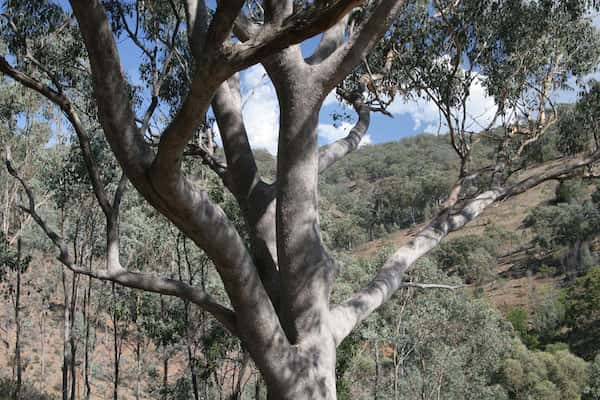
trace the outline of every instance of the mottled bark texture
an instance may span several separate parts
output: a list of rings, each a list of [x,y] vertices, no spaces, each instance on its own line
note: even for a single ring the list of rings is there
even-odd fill
[[[324,99],[363,59],[384,34],[403,5],[404,0],[373,0],[360,25],[348,33],[346,27],[351,9],[364,3],[354,0],[315,2],[305,8],[295,9],[292,0],[265,0],[265,22],[255,25],[244,13],[244,1],[219,2],[212,19],[203,0],[187,0],[185,9],[188,37],[195,65],[188,91],[179,111],[161,135],[157,150],[144,141],[145,123],[139,128],[111,26],[101,0],[70,0],[86,47],[93,77],[93,91],[103,132],[125,175],[113,200],[109,198],[89,148],[88,136],[65,95],[14,69],[5,59],[0,59],[0,71],[59,105],[75,128],[98,203],[107,217],[107,269],[93,272],[75,264],[63,239],[36,212],[34,195],[9,162],[9,172],[20,181],[30,200],[27,210],[59,249],[61,262],[72,271],[134,288],[183,298],[213,315],[242,342],[262,374],[271,400],[336,399],[335,374],[336,348],[352,329],[391,297],[403,284],[403,273],[419,258],[432,249],[450,232],[461,228],[494,202],[522,192],[545,180],[561,177],[596,160],[597,155],[563,161],[530,178],[507,188],[495,181],[494,187],[483,188],[475,198],[458,201],[458,196],[444,203],[446,208],[407,245],[397,250],[369,285],[338,306],[329,301],[336,274],[336,262],[324,245],[320,233],[318,209],[318,174],[358,147],[368,128],[371,111],[359,92],[342,95],[358,113],[358,121],[347,137],[320,149],[317,140],[318,115]],[[129,270],[119,262],[118,211],[126,177],[138,192],[211,258],[223,282],[232,308],[222,306],[201,288],[181,281]],[[268,184],[260,179],[244,126],[238,72],[258,62],[264,66],[275,87],[280,108],[279,135],[276,184]],[[250,235],[251,248],[247,248],[232,222],[204,191],[186,177],[180,166],[186,147],[210,106],[215,114],[226,157],[226,166],[211,164],[238,201]],[[298,45],[304,39],[325,32],[314,54],[305,60]],[[503,175],[504,168],[497,168],[498,175]]]

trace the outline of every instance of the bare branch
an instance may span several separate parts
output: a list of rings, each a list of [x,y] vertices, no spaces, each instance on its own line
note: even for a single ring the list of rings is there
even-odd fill
[[[231,184],[232,186],[231,177],[227,165],[223,163],[219,160],[205,148],[202,146],[194,144],[189,144],[188,149],[184,152],[184,156],[199,156],[201,159],[203,164],[207,166],[221,178],[226,187],[230,188]]]
[[[95,195],[105,215],[108,216],[112,211],[96,162],[93,156],[90,143],[89,138],[78,115],[69,101],[63,93],[57,92],[28,75],[15,69],[7,62],[5,58],[0,58],[0,71],[14,79],[25,86],[30,88],[47,98],[61,109],[71,123],[78,137],[79,143],[82,153],[90,178]]]
[[[404,282],[400,284],[399,288],[408,288],[431,289],[440,289],[455,290],[467,287],[467,285],[457,285],[435,284],[419,283],[413,282]]]
[[[181,298],[198,305],[210,313],[234,334],[236,333],[235,314],[230,310],[220,304],[204,291],[180,281],[164,278],[147,273],[127,271],[122,266],[110,267],[105,270],[94,271],[79,267],[75,263],[63,238],[50,228],[45,221],[36,211],[34,194],[24,180],[13,167],[10,160],[6,159],[5,163],[9,174],[19,181],[28,198],[29,207],[22,207],[24,211],[31,215],[34,220],[60,251],[58,258],[64,266],[76,273],[103,280],[114,282],[124,286]],[[117,193],[122,192],[126,180],[122,177]]]
[[[6,75],[14,79],[26,87],[32,89],[41,94],[53,102],[58,105],[66,101],[66,98],[61,93],[54,89],[53,89],[28,75],[12,67],[8,62],[5,57],[0,57],[0,71]]]

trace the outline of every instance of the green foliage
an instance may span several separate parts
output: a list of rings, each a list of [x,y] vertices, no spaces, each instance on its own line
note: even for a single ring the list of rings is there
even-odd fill
[[[0,232],[0,282],[3,281],[7,273],[19,270],[22,272],[26,271],[31,261],[31,257],[29,256],[21,258],[13,246],[12,247],[2,232]]]
[[[583,390],[582,400],[595,400],[600,399],[600,355],[597,355],[593,362],[589,365],[588,374],[588,382],[587,386]]]
[[[343,387],[347,398],[372,398],[375,383],[374,376],[379,368],[377,388],[380,398],[417,399],[420,393],[437,393],[440,399],[502,399],[503,389],[492,381],[509,342],[510,329],[501,316],[484,301],[475,299],[465,292],[434,289],[420,290],[407,288],[398,294],[350,338],[350,342],[342,345],[345,374],[338,377],[338,387]],[[429,259],[423,259],[411,273],[410,280],[418,282],[456,284],[456,278],[450,278]],[[379,353],[379,367],[375,354],[376,348]]]
[[[600,267],[595,267],[589,270],[587,274],[577,279],[574,285],[567,290],[566,303],[566,309],[567,321],[572,330],[571,334],[569,338],[574,350],[586,359],[593,359],[596,355],[600,353]]]
[[[588,90],[584,92],[574,107],[568,110],[562,116],[559,122],[558,140],[556,144],[557,148],[562,154],[571,155],[585,151],[592,150],[597,142],[596,135],[600,128],[600,87],[600,82],[592,81]]]
[[[405,228],[422,222],[434,216],[439,206],[446,198],[457,177],[458,161],[447,137],[423,134],[396,142],[364,147],[342,159],[323,174],[320,183],[320,207],[322,218],[322,230],[328,245],[335,248],[349,249],[364,241],[374,239],[395,230]],[[474,146],[473,165],[481,165],[488,162],[487,155],[480,151],[480,147]],[[272,166],[264,159],[262,169],[269,171]]]
[[[573,179],[571,180],[561,180],[558,185],[556,189],[556,203],[578,204],[583,203],[583,201],[587,195],[586,188],[581,181]]]
[[[540,207],[536,208],[530,213],[525,221],[525,225],[532,228],[536,233],[535,243],[542,248],[547,249],[551,249],[565,245],[574,245],[577,241],[588,240],[599,233],[600,225],[600,213],[597,208],[589,203],[583,205],[561,204],[554,206]]]
[[[513,307],[507,315],[507,319],[512,325],[514,329],[519,335],[523,336],[527,334],[528,328],[528,315],[527,311],[522,307]]]
[[[573,204],[561,203],[555,206],[544,206],[533,209],[524,221],[525,226],[532,228],[536,235],[532,242],[545,252],[554,252],[562,250],[565,255],[563,259],[563,264],[568,272],[580,272],[585,271],[594,264],[595,260],[590,251],[589,242],[600,234],[600,211],[596,205],[586,200],[583,204]]]
[[[356,359],[359,355],[359,351],[361,347],[361,340],[360,336],[357,332],[353,332],[346,338],[344,340],[337,349],[336,356],[336,368],[337,394],[339,400],[350,400],[352,397],[352,383],[349,379],[344,379],[345,374],[351,370],[352,364],[356,362]]]
[[[540,342],[545,343],[551,343],[560,337],[561,327],[564,325],[566,316],[565,300],[562,292],[555,290],[551,290],[545,294],[539,303],[535,305],[531,317],[531,324],[533,330],[539,338]]]
[[[149,390],[150,394],[157,400],[188,400],[193,398],[191,382],[187,376],[183,376],[179,378],[174,382],[169,384],[165,388],[160,378],[154,371],[152,374],[152,379]]]
[[[536,336],[529,333],[529,316],[527,310],[522,307],[513,307],[508,313],[506,319],[512,324],[513,328],[518,334],[522,341],[530,348],[534,348],[538,346],[538,341]]]
[[[443,243],[433,252],[433,256],[439,265],[447,271],[451,273],[456,273],[464,279],[466,283],[483,283],[493,278],[496,274],[495,270],[498,245],[498,241],[491,236],[485,235],[466,235]]]
[[[518,400],[540,399],[559,400],[580,400],[581,391],[587,381],[587,363],[583,360],[564,350],[558,351],[552,353],[529,350],[516,339],[513,343],[510,357],[504,360],[501,367],[500,380],[509,393],[511,399]]]
[[[183,334],[185,327],[182,317],[183,314],[181,301],[175,301],[172,299],[164,299],[157,295],[149,293],[144,293],[142,299],[142,304],[140,308],[140,322],[145,334],[158,345],[165,346],[171,345],[179,341]]]

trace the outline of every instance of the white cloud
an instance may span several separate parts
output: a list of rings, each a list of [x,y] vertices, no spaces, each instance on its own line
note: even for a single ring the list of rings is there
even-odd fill
[[[494,98],[488,95],[486,89],[483,85],[483,77],[479,76],[472,82],[470,90],[470,95],[466,102],[467,118],[466,128],[469,130],[476,131],[487,128],[492,121],[497,111],[497,107]]]
[[[243,117],[250,143],[253,149],[265,149],[273,154],[277,154],[277,146],[279,126],[279,106],[275,90],[263,67],[259,64],[241,72],[242,109]],[[334,125],[322,123],[318,125],[318,133],[320,137],[329,143],[347,135],[352,126],[350,123],[344,122],[336,128]],[[324,106],[339,104],[334,91],[328,94],[324,102]],[[371,137],[367,135],[362,140],[361,145],[371,143]]]
[[[393,114],[402,115],[408,115],[413,121],[415,130],[430,133],[448,133],[448,127],[435,102],[427,98],[419,98],[412,100],[407,100],[400,97],[396,97],[387,110]],[[472,81],[469,97],[466,104],[467,116],[465,127],[469,130],[478,131],[488,126],[492,121],[497,109],[494,99],[488,95],[483,84],[484,77],[479,75]]]
[[[332,124],[320,123],[317,128],[319,136],[328,143],[330,143],[346,136],[351,129],[353,125],[349,123],[344,121],[338,127]]]
[[[245,124],[251,146],[255,149],[263,148],[271,153],[276,155],[279,124],[279,106],[274,88],[264,69],[261,65],[256,65],[241,73],[241,84],[243,109],[242,111]]]
[[[324,106],[326,106],[338,104],[340,103],[336,97],[336,90],[334,89],[328,94],[324,100],[323,105]],[[345,104],[346,103],[341,103],[341,104]]]
[[[322,123],[319,124],[317,130],[319,137],[325,141],[328,144],[335,141],[340,139],[346,137],[354,125],[348,122],[344,121],[338,127],[332,124]],[[370,135],[366,134],[361,140],[359,147],[366,145],[372,144],[372,139]]]
[[[428,126],[425,130],[435,127],[434,130],[437,130],[440,123],[438,108],[433,101],[422,98],[407,100],[398,96],[393,101],[388,108],[388,111],[393,114],[400,115],[409,115],[413,121],[415,130],[420,130],[424,125]],[[443,133],[447,131],[447,129],[443,129]]]

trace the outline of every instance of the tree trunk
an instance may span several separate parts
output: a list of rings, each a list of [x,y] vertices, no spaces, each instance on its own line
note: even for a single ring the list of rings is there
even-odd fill
[[[268,370],[259,365],[258,367],[266,384],[268,400],[337,400],[335,370],[336,360],[335,356],[336,348],[332,338],[328,335],[323,335],[303,339],[297,344],[295,351],[288,355],[276,366],[267,366]]]
[[[41,356],[40,354],[41,361],[40,376],[40,380],[42,391],[45,391],[45,381],[46,383],[45,376],[45,333],[46,311],[46,303],[44,298],[42,296],[42,300],[41,309],[42,307],[40,318],[40,344],[41,350],[40,348]]]
[[[69,381],[68,377],[69,371],[69,353],[68,349],[70,333],[70,323],[71,315],[70,317],[69,294],[67,284],[66,272],[62,268],[62,277],[64,297],[64,314],[63,337],[63,354],[62,377],[62,400],[68,400],[69,390]]]
[[[187,352],[188,362],[194,400],[199,400],[199,393],[197,377],[195,365],[196,361],[193,344],[193,333],[190,324],[189,312],[190,310],[190,303],[187,301],[183,301],[184,309],[184,317],[186,348]],[[185,245],[185,238],[183,244],[184,255],[186,260],[188,277],[188,282],[193,286],[193,280],[191,268],[191,265],[188,259],[187,249]],[[182,261],[179,249],[179,243],[177,243],[177,256],[178,278],[183,281],[182,265]]]
[[[195,356],[194,358],[191,342],[189,328],[186,328],[187,342],[186,340],[188,358],[188,362],[190,370],[191,381],[192,385],[192,389],[194,397],[194,400],[200,400],[198,387],[197,376],[195,369]]]
[[[375,363],[375,372],[374,393],[374,397],[372,397],[376,400],[379,399],[379,388],[381,372],[381,365],[379,349],[379,344],[377,340],[376,340],[374,345],[376,365]]]
[[[20,339],[21,339],[20,306],[21,276],[21,238],[18,238],[17,243],[17,274],[14,307],[14,311],[16,328],[15,349],[16,380],[15,399],[20,400],[21,398],[22,374],[21,349]]]
[[[88,278],[88,285],[86,289],[84,297],[83,310],[83,318],[85,322],[84,354],[84,371],[83,369],[85,390],[84,396],[85,400],[89,400],[91,393],[91,387],[89,378],[90,366],[90,358],[89,354],[90,350],[90,327],[89,304],[91,297],[91,290],[92,282],[91,278]]]
[[[116,300],[115,283],[112,284],[113,306],[112,318],[113,326],[113,339],[114,371],[113,394],[113,400],[118,400],[119,373],[120,371],[119,367],[120,361],[120,349],[118,326],[118,319],[117,310],[115,304]]]
[[[255,400],[260,400],[260,374],[256,374],[255,389]]]
[[[169,360],[168,351],[166,346],[163,346],[163,389],[162,398],[163,400],[167,400],[168,388],[168,372]]]
[[[136,378],[135,399],[140,400],[141,386],[141,373],[142,375],[141,368],[141,334],[138,327],[138,331],[136,335],[136,346],[135,350],[136,364]]]
[[[71,318],[70,323],[69,337],[70,351],[70,381],[71,379],[70,396],[70,400],[76,400],[76,390],[77,386],[76,381],[77,376],[76,373],[76,362],[77,342],[74,334],[75,330],[74,328],[76,308],[77,304],[78,290],[77,284],[78,276],[73,273],[72,282],[71,293],[70,314]]]

